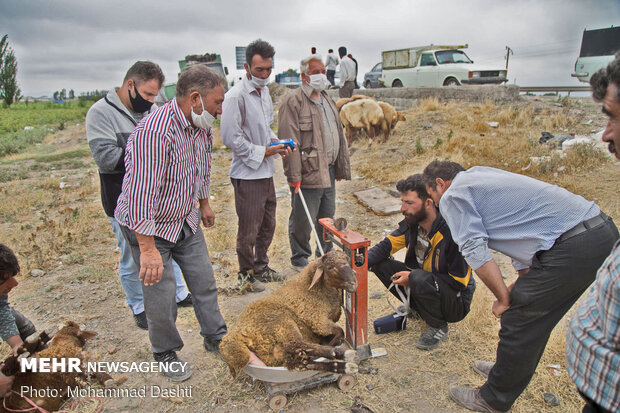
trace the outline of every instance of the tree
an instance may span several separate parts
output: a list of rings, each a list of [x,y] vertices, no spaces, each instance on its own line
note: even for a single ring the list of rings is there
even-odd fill
[[[18,86],[16,78],[17,72],[17,61],[13,49],[8,46],[8,35],[4,35],[0,41],[0,98],[4,100],[5,104],[9,106],[16,101],[21,100],[21,91]]]
[[[59,99],[59,92],[57,91],[56,90],[53,94],[53,99],[54,101],[58,101]]]

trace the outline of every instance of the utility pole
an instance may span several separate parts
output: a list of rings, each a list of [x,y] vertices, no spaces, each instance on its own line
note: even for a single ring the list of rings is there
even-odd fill
[[[508,46],[506,46],[506,70],[508,70],[509,56],[512,54],[514,54],[512,49]]]

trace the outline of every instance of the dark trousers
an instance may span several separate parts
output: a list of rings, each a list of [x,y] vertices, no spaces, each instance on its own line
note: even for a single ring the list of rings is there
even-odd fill
[[[158,237],[154,237],[155,245],[161,256],[164,267],[163,275],[160,281],[151,286],[142,285],[144,303],[148,324],[148,330],[152,351],[158,353],[170,350],[179,351],[183,346],[183,342],[175,324],[177,316],[176,293],[176,282],[172,262],[173,258],[182,270],[184,279],[192,297],[194,311],[201,329],[200,333],[204,338],[221,339],[227,332],[226,324],[220,312],[218,304],[218,292],[214,275],[203,233],[200,226],[194,234],[186,222],[177,242],[173,243]],[[140,262],[140,251],[135,232],[126,227],[121,225],[121,230],[131,249],[132,255],[138,267]]]
[[[339,92],[339,97],[342,98],[349,98],[352,96],[355,85],[354,81],[346,81],[342,87],[340,87]]]
[[[536,253],[528,273],[518,278],[510,294],[510,307],[501,315],[501,326],[495,364],[490,373],[487,381],[480,389],[482,397],[495,409],[504,411],[509,409],[531,380],[552,331],[555,326],[594,280],[598,269],[609,254],[618,236],[618,230],[610,218],[605,222],[580,234],[562,241],[557,241],[551,249]]]
[[[326,76],[328,80],[331,84],[333,87],[335,84],[335,70],[326,70]]]
[[[300,266],[305,267],[308,263],[308,259],[312,254],[310,239],[313,235],[310,223],[306,214],[299,195],[294,193],[294,189],[291,186],[291,203],[292,207],[289,219],[289,241],[292,254],[291,257],[291,263],[296,266]],[[323,242],[322,227],[317,220],[327,217],[333,218],[335,211],[335,183],[334,166],[329,167],[331,186],[327,188],[317,188],[301,189],[302,192],[319,238],[324,252],[327,252],[332,249],[332,244]],[[317,246],[316,257],[321,256]]]
[[[443,327],[449,322],[458,322],[466,316],[470,308],[469,304],[464,301],[458,292],[432,273],[418,269],[414,271],[413,277],[410,276],[410,307],[417,312],[424,321],[430,326],[437,328]],[[388,288],[391,283],[392,274],[402,271],[411,271],[402,262],[391,259],[385,259],[374,265],[371,269],[382,283]],[[401,299],[392,288],[390,291],[396,298]]]
[[[276,223],[276,199],[273,178],[269,178],[253,180],[231,179],[235,195],[235,205],[238,218],[238,227],[236,248],[240,272],[251,270],[257,273],[263,270],[269,262],[267,251],[273,239]]]

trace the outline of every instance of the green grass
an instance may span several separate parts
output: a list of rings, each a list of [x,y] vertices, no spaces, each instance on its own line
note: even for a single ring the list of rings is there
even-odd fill
[[[87,111],[93,102],[70,102],[62,103],[40,102],[32,102],[27,104],[23,101],[12,105],[8,108],[0,108],[0,140],[4,139],[6,133],[21,131],[27,126],[35,128],[48,125],[54,127],[64,127],[64,123],[74,121],[83,122]]]
[[[82,148],[59,153],[46,155],[42,155],[34,157],[34,161],[42,163],[49,163],[84,157],[90,157],[92,152],[87,148]]]

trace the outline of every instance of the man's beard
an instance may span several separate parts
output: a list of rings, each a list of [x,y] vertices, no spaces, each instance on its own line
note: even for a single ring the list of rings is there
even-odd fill
[[[614,141],[611,141],[608,146],[608,148],[609,152],[613,154],[618,158],[620,159],[620,153],[617,152],[617,149]]]
[[[425,209],[423,207],[421,210],[413,214],[407,213],[403,213],[405,219],[409,226],[413,226],[426,219],[428,215]]]

